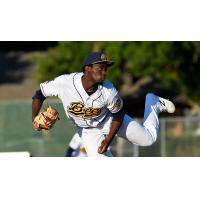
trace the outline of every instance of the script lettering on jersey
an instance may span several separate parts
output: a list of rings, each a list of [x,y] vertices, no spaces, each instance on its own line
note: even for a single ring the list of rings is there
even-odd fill
[[[101,112],[101,108],[89,108],[85,107],[85,105],[81,102],[74,102],[69,105],[71,106],[68,106],[68,112],[73,115],[78,117],[89,118],[90,118],[98,116]]]

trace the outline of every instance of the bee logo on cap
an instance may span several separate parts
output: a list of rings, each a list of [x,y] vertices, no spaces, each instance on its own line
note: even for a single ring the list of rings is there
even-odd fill
[[[103,61],[107,61],[108,59],[105,54],[102,54],[101,57],[102,62]]]

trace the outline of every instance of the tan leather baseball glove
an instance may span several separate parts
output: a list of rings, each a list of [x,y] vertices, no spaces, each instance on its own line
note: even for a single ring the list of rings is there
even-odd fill
[[[51,107],[50,105],[47,109],[42,112],[39,113],[35,118],[33,122],[33,123],[35,130],[39,131],[43,129],[48,130],[54,125],[57,120],[59,120],[58,114],[59,116],[59,114],[56,109]]]

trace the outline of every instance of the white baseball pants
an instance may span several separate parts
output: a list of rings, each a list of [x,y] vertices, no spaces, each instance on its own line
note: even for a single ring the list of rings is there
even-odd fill
[[[121,137],[129,141],[134,144],[141,146],[149,146],[153,144],[156,140],[158,131],[159,131],[159,123],[158,116],[160,112],[158,104],[158,100],[157,96],[147,95],[146,97],[145,104],[144,117],[143,124],[138,123],[134,119],[127,115],[124,116],[124,119],[122,124],[118,132],[117,131],[117,136]],[[82,138],[83,146],[85,147],[88,156],[96,156],[100,157],[105,156],[112,156],[112,154],[110,150],[109,150],[103,154],[100,154],[97,152],[100,145],[102,141],[105,137],[105,134],[108,134],[110,125],[112,120],[111,116],[108,119],[103,126],[104,127],[98,128],[93,128],[85,129],[85,128],[78,130],[79,134],[81,134]]]

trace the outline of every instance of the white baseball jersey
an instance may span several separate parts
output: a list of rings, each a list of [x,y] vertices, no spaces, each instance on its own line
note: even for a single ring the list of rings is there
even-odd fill
[[[123,102],[113,84],[107,81],[105,81],[101,84],[98,85],[98,89],[92,95],[88,95],[83,87],[81,79],[84,73],[73,73],[71,74],[67,74],[57,77],[53,80],[44,82],[40,84],[41,91],[45,97],[56,96],[62,101],[64,109],[68,117],[78,126],[83,128],[94,127],[98,127],[106,118],[110,113],[116,113],[120,111],[123,106]]]

